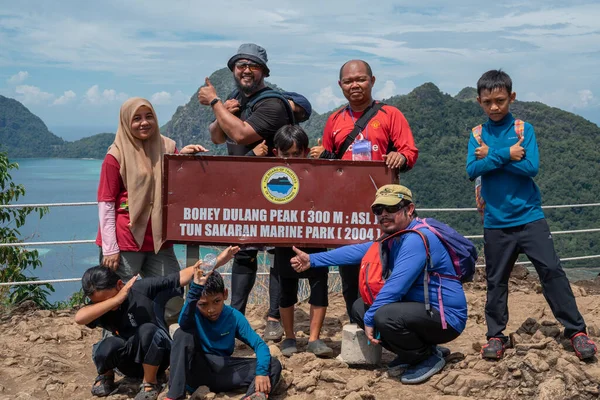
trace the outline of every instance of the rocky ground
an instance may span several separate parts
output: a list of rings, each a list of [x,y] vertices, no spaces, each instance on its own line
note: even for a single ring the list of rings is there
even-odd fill
[[[280,358],[284,366],[283,381],[278,390],[270,399],[395,399],[404,398],[433,400],[438,399],[594,399],[599,397],[600,367],[596,360],[586,363],[578,360],[541,294],[539,283],[523,269],[516,269],[511,282],[509,331],[513,347],[508,349],[504,359],[496,362],[482,360],[478,353],[485,339],[484,303],[485,299],[484,284],[480,281],[466,285],[469,308],[469,320],[465,332],[456,340],[448,345],[452,351],[445,369],[426,383],[416,386],[402,385],[397,378],[389,376],[385,368],[352,368],[340,361],[319,359],[308,353],[299,353],[288,359],[282,358],[276,343],[270,343],[271,353]],[[25,306],[0,316],[0,400],[17,399],[92,399],[90,388],[96,374],[91,359],[91,347],[100,337],[100,331],[78,326],[73,321],[73,311],[46,311],[30,309]],[[573,285],[579,307],[586,320],[591,335],[596,341],[600,341],[600,282],[589,281]],[[326,341],[339,354],[342,325],[347,322],[341,295],[332,295],[323,334]],[[295,312],[301,350],[306,344],[308,331],[308,306],[302,303]],[[249,320],[260,334],[264,328],[264,309],[256,307],[249,310]],[[220,399],[241,398],[241,393],[213,394],[202,388],[192,399]],[[108,400],[125,399],[136,392],[136,382],[123,382],[119,393],[109,396]],[[235,352],[239,355],[250,355],[249,350],[242,343]],[[384,362],[391,359],[391,354],[384,354]]]

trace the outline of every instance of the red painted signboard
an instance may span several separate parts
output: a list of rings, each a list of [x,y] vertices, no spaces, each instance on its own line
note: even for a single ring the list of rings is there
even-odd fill
[[[166,239],[177,243],[304,246],[333,247],[373,240],[380,235],[378,224],[370,209],[377,187],[398,182],[397,170],[390,170],[380,161],[355,161],[190,155],[165,155],[165,180],[163,191],[163,233]]]

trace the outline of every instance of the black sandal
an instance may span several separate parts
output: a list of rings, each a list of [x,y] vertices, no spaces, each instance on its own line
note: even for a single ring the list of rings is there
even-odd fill
[[[153,383],[143,382],[140,386],[140,390],[136,396],[134,400],[156,400],[163,388],[163,385],[158,383]],[[151,390],[147,391],[144,389],[151,388]]]
[[[114,380],[114,375],[98,375],[95,379],[91,392],[93,396],[101,397],[105,397],[111,394],[115,387]],[[99,381],[100,385],[96,385]]]

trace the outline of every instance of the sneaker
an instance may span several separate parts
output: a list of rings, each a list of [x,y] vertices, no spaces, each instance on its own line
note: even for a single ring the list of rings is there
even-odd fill
[[[307,351],[312,353],[319,357],[323,357],[328,358],[333,356],[333,348],[328,347],[322,340],[318,339],[312,342],[308,341]]]
[[[482,347],[481,352],[482,358],[491,359],[500,359],[503,357],[505,349],[505,345],[501,338],[490,338],[487,343]]]
[[[406,384],[418,384],[425,381],[442,370],[446,364],[445,360],[437,352],[433,352],[427,359],[415,365],[410,366],[404,373],[400,379],[401,383]]]
[[[580,332],[573,336],[570,340],[576,354],[579,359],[583,360],[591,358],[596,354],[597,348],[594,342],[584,333]]]
[[[451,354],[451,350],[449,348],[442,346],[434,346],[434,351],[436,351],[442,358],[446,358],[447,357]]]
[[[267,340],[278,341],[282,339],[284,332],[283,328],[281,325],[280,321],[274,321],[268,320],[264,332],[264,340],[267,341]]]
[[[298,350],[296,344],[296,339],[285,339],[282,343],[280,347],[281,352],[285,357],[289,357],[298,352]]]

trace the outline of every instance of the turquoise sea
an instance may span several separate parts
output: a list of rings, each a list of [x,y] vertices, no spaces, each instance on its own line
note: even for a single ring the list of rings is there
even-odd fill
[[[12,170],[13,182],[25,185],[27,195],[20,199],[18,203],[58,203],[95,202],[101,164],[102,160],[80,159],[14,159],[19,165],[19,170]],[[29,242],[95,239],[98,225],[97,206],[54,207],[40,220],[34,212],[28,217],[26,225],[21,229],[22,237]],[[43,279],[79,278],[87,268],[98,264],[98,247],[94,244],[77,244],[73,245],[50,245],[37,248],[43,266],[29,273]],[[64,300],[80,288],[79,282],[54,284],[56,291],[51,297],[50,301]],[[594,278],[598,273],[598,269],[569,269],[569,264],[565,263],[567,273],[572,280]],[[175,250],[181,266],[185,265],[185,246],[176,245]],[[215,249],[202,248],[201,256]],[[259,262],[269,262],[259,259]]]

